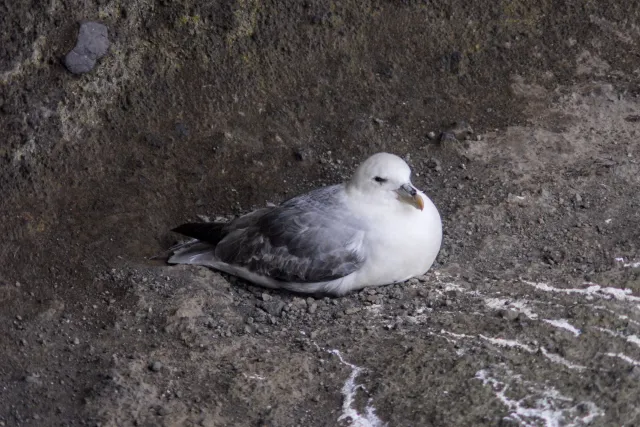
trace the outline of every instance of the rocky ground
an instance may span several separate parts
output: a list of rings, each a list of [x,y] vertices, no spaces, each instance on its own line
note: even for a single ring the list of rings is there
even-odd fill
[[[640,160],[639,6],[625,2],[516,2],[320,1],[134,2],[61,0],[28,5],[6,2],[0,6],[0,229],[4,238],[0,254],[0,425],[203,426],[529,426],[640,425]],[[258,288],[201,267],[169,266],[151,258],[176,241],[168,229],[198,216],[232,216],[347,177],[366,155],[383,149],[403,156],[414,169],[413,182],[431,196],[443,216],[445,239],[437,263],[428,274],[400,285],[364,290],[342,298],[310,298]],[[97,20],[107,25],[111,47],[90,73],[75,76],[65,69],[64,56],[75,47],[79,20]]]

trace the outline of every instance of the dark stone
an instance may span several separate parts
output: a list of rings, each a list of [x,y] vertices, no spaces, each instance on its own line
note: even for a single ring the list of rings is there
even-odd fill
[[[107,53],[110,43],[108,39],[108,30],[106,26],[102,24],[94,22],[83,22],[80,27],[76,45],[71,52],[68,53],[65,58],[65,65],[70,72],[74,74],[80,74],[89,72],[94,68],[96,61]]]

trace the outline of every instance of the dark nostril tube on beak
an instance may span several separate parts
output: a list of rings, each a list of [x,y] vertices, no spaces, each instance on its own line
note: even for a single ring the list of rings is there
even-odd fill
[[[416,189],[412,186],[407,184],[401,186],[402,190],[403,190],[411,196],[415,196],[417,193]]]

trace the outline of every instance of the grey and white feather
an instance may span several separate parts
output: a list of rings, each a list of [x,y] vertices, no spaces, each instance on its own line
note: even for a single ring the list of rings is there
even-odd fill
[[[429,269],[439,251],[442,234],[440,216],[432,202],[410,183],[410,169],[401,158],[387,153],[379,153],[366,160],[356,171],[351,180],[345,183],[318,189],[286,201],[279,206],[260,209],[228,223],[190,223],[179,226],[174,231],[196,239],[176,247],[168,262],[172,264],[200,264],[235,275],[259,285],[271,288],[281,288],[297,292],[342,295],[352,290],[402,281],[416,275],[423,274]]]

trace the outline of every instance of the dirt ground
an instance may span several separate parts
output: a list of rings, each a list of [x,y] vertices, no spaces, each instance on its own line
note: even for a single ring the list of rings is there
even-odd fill
[[[640,55],[640,2],[525,1],[231,1],[53,0],[49,2],[6,2],[0,4],[0,314],[0,426],[640,426]],[[236,215],[319,186],[343,181],[368,154],[384,150],[403,156],[414,169],[413,182],[431,196],[443,216],[445,239],[436,264],[428,274],[400,285],[364,290],[339,299],[315,299],[261,289],[204,268],[166,265],[149,259],[177,241],[168,230],[189,219]],[[60,61],[73,46],[81,20],[97,20],[109,26],[110,50],[91,73],[75,77]],[[439,142],[438,135],[460,120],[472,129]]]

